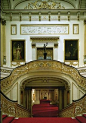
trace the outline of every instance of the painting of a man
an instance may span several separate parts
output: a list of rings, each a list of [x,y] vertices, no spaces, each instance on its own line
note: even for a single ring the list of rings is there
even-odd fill
[[[65,40],[65,60],[78,60],[78,40]]]

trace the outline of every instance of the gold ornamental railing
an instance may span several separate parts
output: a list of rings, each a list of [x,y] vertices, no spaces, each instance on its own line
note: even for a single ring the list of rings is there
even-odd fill
[[[0,91],[1,103],[1,107],[2,113],[12,116],[17,117],[30,117],[30,115],[29,110],[26,109],[22,106],[17,103],[17,101],[13,101],[9,99],[1,92]]]
[[[84,90],[86,90],[86,77],[81,76],[77,70],[71,66],[69,66],[65,64],[58,61],[50,60],[36,60],[38,61],[33,61],[25,64],[25,65],[20,66],[14,69],[11,74],[7,77],[1,80],[1,88],[3,93],[10,88],[11,88],[11,87],[14,83],[16,79],[20,77],[33,71],[54,71],[62,73],[68,75],[73,78],[76,82],[78,86],[79,86]]]
[[[71,104],[60,112],[59,115],[61,117],[76,117],[78,115],[83,115],[81,114],[86,113],[86,93],[83,97],[78,100],[72,102],[74,103]]]

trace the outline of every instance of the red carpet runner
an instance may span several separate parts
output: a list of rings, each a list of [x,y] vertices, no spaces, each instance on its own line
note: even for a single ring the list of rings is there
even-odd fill
[[[16,119],[12,117],[8,117],[7,115],[3,116],[5,115],[2,115],[2,123],[86,123],[86,114],[85,114],[81,116],[77,116],[75,119],[69,118],[65,118],[59,117],[55,118],[51,117],[53,118],[48,117],[50,118],[42,117],[44,118],[40,117],[42,118],[37,117],[39,118],[22,118]]]
[[[66,118],[20,118],[14,123],[79,123],[76,119]]]
[[[33,105],[32,110],[33,116],[35,117],[31,118],[23,118],[15,119],[15,117],[9,117],[6,115],[2,115],[2,123],[86,123],[86,114],[81,115],[83,116],[77,116],[75,119],[69,118],[56,117],[58,116],[58,107],[54,105],[50,105],[49,103],[50,103],[48,99],[48,101],[44,100],[41,100],[40,103],[41,104]]]
[[[51,103],[47,100],[43,100],[43,102],[41,99],[40,104],[37,104],[33,105],[32,110],[33,117],[57,117],[58,115],[58,107],[55,105],[48,104]]]

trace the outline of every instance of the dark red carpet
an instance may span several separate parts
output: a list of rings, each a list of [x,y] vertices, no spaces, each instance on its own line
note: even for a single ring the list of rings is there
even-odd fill
[[[76,119],[68,118],[20,118],[15,122],[18,123],[79,123]]]
[[[3,115],[2,116],[2,123],[86,123],[86,117],[83,117],[86,116],[86,114],[82,114],[84,115],[75,117],[75,119],[70,118],[66,117],[68,118],[64,117],[66,118],[60,117],[42,117],[28,118],[23,118],[15,119],[14,117],[10,117],[6,116],[5,119]]]
[[[81,123],[86,123],[86,118],[81,116],[77,116],[76,119]]]
[[[42,104],[37,104],[33,105],[32,110],[33,117],[57,117],[58,115],[58,107],[55,105],[48,104],[51,102],[47,101],[46,103],[46,99],[44,103],[44,101],[42,102],[43,101],[39,102]]]
[[[14,117],[6,117],[5,120],[4,118],[2,123],[9,123],[13,121],[14,119]]]

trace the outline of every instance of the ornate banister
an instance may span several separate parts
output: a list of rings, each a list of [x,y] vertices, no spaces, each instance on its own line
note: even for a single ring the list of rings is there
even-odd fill
[[[78,115],[82,115],[80,114],[86,113],[86,94],[78,100],[73,100],[73,103],[68,106],[61,111],[60,110],[59,116],[64,117],[76,117]]]
[[[16,117],[30,117],[30,115],[29,110],[26,109],[22,106],[17,103],[17,101],[13,101],[11,100],[7,97],[0,91],[1,103],[1,105],[2,113]]]
[[[84,90],[86,90],[86,77],[81,76],[79,72],[74,67],[70,66],[67,65],[58,61],[52,60],[39,60],[35,61],[32,61],[28,63],[24,63],[26,64],[15,68],[8,77],[7,77],[3,79],[1,79],[1,88],[3,93],[10,88],[11,88],[11,87],[14,83],[16,79],[20,77],[33,71],[44,71],[42,70],[47,71],[53,71],[60,72],[60,73],[68,75],[73,78],[76,82],[78,86],[79,86]]]

